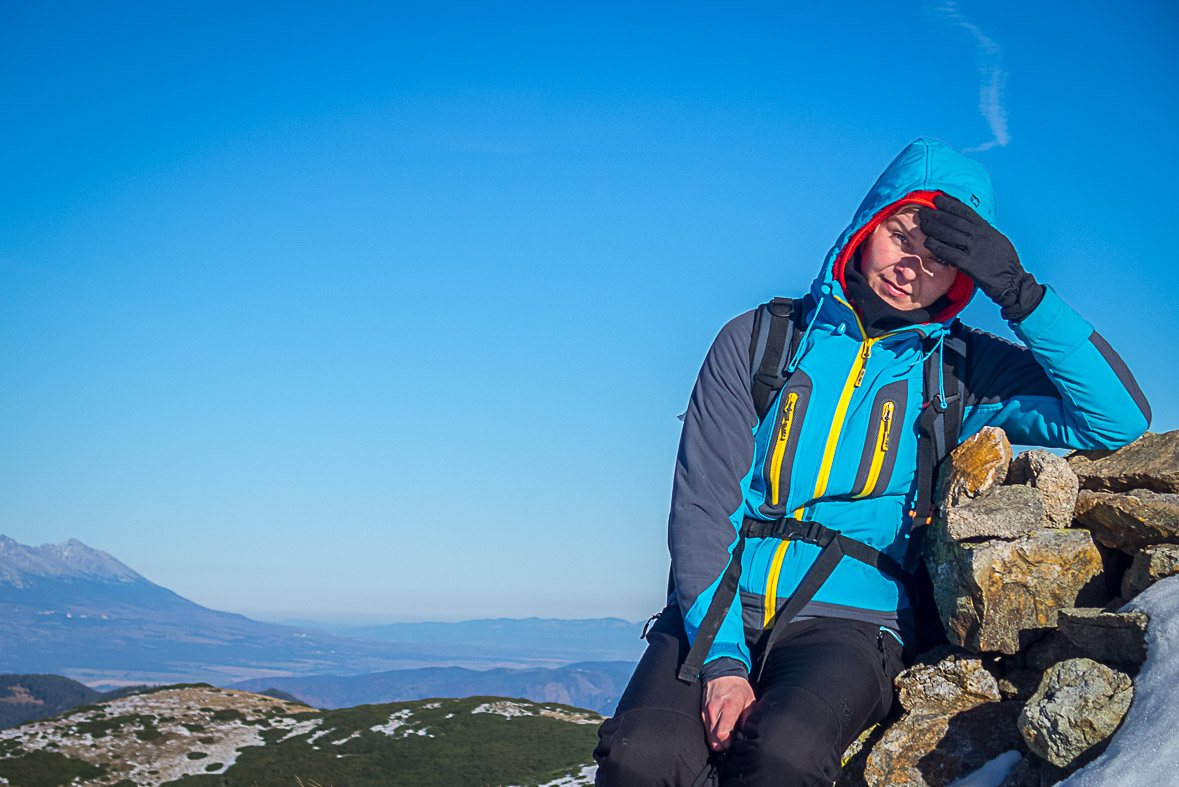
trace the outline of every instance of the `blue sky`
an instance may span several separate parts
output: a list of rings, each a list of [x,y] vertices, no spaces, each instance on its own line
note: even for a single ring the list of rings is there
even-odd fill
[[[725,320],[773,296],[801,294],[876,175],[911,138],[929,134],[976,153],[996,180],[1000,221],[1028,268],[1094,322],[1136,373],[1155,410],[1154,431],[1179,428],[1172,191],[1179,178],[1176,151],[1179,13],[1171,3],[1109,3],[749,4],[726,10],[713,4],[1,3],[0,31],[0,531],[31,545],[77,537],[196,602],[258,616],[382,620],[459,619],[490,616],[644,617],[661,605],[667,572],[665,525],[679,421],[702,355]],[[965,314],[969,322],[1008,335],[995,307],[980,299]]]

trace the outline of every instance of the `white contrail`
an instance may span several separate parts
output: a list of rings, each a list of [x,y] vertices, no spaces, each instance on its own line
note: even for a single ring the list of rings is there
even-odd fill
[[[966,149],[966,153],[984,151],[994,147],[1007,145],[1011,138],[1007,130],[1007,112],[1003,102],[1003,91],[1006,80],[1006,73],[1002,66],[1002,51],[1000,46],[977,26],[965,18],[958,9],[957,0],[948,0],[943,5],[932,7],[950,23],[959,25],[967,30],[975,37],[977,45],[980,82],[979,108],[991,131],[993,139],[976,147]]]

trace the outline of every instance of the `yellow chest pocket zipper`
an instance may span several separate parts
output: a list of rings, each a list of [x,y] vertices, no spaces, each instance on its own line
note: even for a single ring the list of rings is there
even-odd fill
[[[891,401],[885,401],[881,409],[880,421],[875,442],[875,448],[872,455],[863,489],[855,497],[866,497],[873,492],[880,478],[881,469],[887,454],[891,448],[892,426],[895,410],[895,404]]]
[[[771,460],[770,473],[771,492],[770,499],[771,505],[778,505],[780,500],[782,462],[790,439],[795,409],[799,396],[795,391],[787,394],[780,425],[777,431]]]

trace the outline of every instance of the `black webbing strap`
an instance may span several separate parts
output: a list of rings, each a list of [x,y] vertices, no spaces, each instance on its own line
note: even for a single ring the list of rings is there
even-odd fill
[[[767,657],[780,631],[790,622],[799,615],[834,571],[844,556],[872,566],[900,582],[908,589],[911,577],[895,560],[872,547],[813,521],[801,521],[788,518],[770,521],[746,518],[742,530],[746,537],[767,537],[799,541],[821,547],[820,553],[800,582],[785,606],[774,615],[772,628],[764,645],[756,680],[760,680],[765,667]]]
[[[823,547],[834,541],[839,542],[842,555],[874,567],[902,584],[908,584],[910,576],[901,564],[886,554],[864,543],[846,536],[839,531],[828,528],[818,522],[788,518],[776,520],[762,520],[746,516],[742,528],[742,534],[747,538],[772,538],[789,541],[797,541]]]
[[[750,368],[754,370],[751,385],[752,398],[759,420],[763,418],[786,381],[785,366],[793,352],[795,336],[793,313],[793,300],[785,298],[776,298],[758,308],[755,317],[755,323],[750,346]]]
[[[741,562],[745,541],[739,534],[738,540],[733,550],[728,566],[723,574],[687,655],[678,672],[678,679],[692,685],[698,680],[703,663],[735,597],[741,573]]]
[[[799,541],[821,547],[821,551],[782,610],[774,616],[774,626],[765,645],[757,676],[759,680],[769,652],[781,628],[795,618],[813,598],[845,556],[874,567],[910,589],[911,577],[897,561],[876,549],[817,522],[790,518],[767,520],[746,517],[742,525],[739,541],[678,675],[679,679],[689,683],[696,681],[716,635],[735,596],[740,576],[740,556],[746,538],[773,538],[788,541]]]

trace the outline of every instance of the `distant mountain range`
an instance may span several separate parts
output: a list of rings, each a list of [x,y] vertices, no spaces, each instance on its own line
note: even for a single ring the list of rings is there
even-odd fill
[[[277,679],[319,676],[326,682],[364,675],[350,688],[321,695],[331,707],[379,700],[361,698],[359,686],[382,687],[381,701],[429,696],[421,693],[429,685],[433,694],[462,697],[461,684],[474,693],[501,693],[604,709],[611,705],[642,650],[639,625],[615,619],[578,621],[528,619],[406,624],[345,629],[353,636],[255,621],[243,616],[205,608],[149,581],[108,554],[73,539],[61,544],[28,547],[0,534],[0,673],[58,673],[92,685],[207,681],[223,685],[253,679],[279,688]],[[447,673],[420,673],[426,668],[463,668]],[[620,662],[567,667],[571,662]],[[443,674],[456,681],[446,690]],[[527,673],[512,678],[512,669]]]
[[[273,678],[255,679],[234,684],[230,687],[255,692],[278,689],[318,708],[340,708],[366,703],[402,701],[441,697],[461,697],[483,695],[525,698],[537,702],[556,702],[590,709],[606,715],[611,714],[633,671],[633,662],[576,663],[556,669],[507,669],[473,670],[454,667],[435,667],[351,676],[314,676],[299,678]]]
[[[523,619],[482,619],[454,623],[432,622],[342,626],[322,625],[315,627],[344,636],[365,639],[436,645],[450,644],[457,648],[474,647],[487,650],[530,654],[535,658],[548,658],[561,661],[635,661],[641,656],[644,646],[641,636],[643,625],[616,618],[577,620],[527,618]]]

